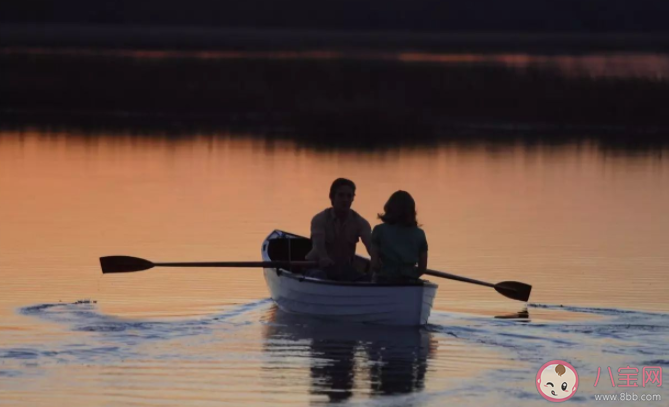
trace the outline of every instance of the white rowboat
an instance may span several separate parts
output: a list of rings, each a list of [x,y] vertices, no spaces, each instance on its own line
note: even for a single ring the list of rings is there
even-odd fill
[[[339,321],[387,325],[416,326],[427,324],[438,285],[421,279],[416,283],[395,284],[364,282],[342,282],[309,277],[304,277],[303,270],[284,268],[264,268],[264,276],[274,302],[283,311]],[[262,245],[262,261],[303,261],[311,248],[311,243],[309,239],[276,229],[265,240]],[[368,271],[370,260],[356,255],[353,266],[362,271]]]

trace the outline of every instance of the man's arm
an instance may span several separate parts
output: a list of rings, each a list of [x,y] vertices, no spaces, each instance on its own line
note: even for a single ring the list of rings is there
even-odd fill
[[[379,251],[378,246],[372,243],[370,253],[371,261],[370,268],[371,272],[375,273],[379,272],[381,268],[381,264]]]
[[[371,234],[372,236],[372,231],[369,222],[363,219],[363,224],[361,227],[360,238],[371,258],[373,249]]]
[[[365,237],[360,236],[366,247],[371,259],[370,266],[370,271],[373,273],[377,273],[381,270],[380,250],[379,252],[377,229],[376,229]]]
[[[311,223],[312,252],[309,253],[308,260],[317,260],[321,268],[329,266],[335,263],[328,256],[325,244],[326,239],[325,222],[321,216],[314,216]]]

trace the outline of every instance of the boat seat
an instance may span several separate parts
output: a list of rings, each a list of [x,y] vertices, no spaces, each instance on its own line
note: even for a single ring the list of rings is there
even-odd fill
[[[359,271],[365,273],[369,272],[371,264],[370,260],[362,257],[356,256],[353,260],[353,266]]]
[[[306,256],[312,250],[312,243],[310,239],[304,238],[280,238],[269,240],[267,251],[269,256],[272,261],[304,261]],[[353,265],[359,272],[368,272],[370,267],[370,262],[368,259],[356,256],[353,261]],[[293,269],[296,272],[305,271],[300,267]]]
[[[302,238],[281,238],[269,240],[267,251],[269,256],[272,261],[304,261],[306,256],[312,248],[312,244],[310,239]]]

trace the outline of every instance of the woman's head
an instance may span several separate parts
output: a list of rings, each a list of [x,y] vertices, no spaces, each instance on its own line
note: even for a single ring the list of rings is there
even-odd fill
[[[405,191],[399,190],[392,194],[388,201],[384,206],[384,213],[377,216],[385,223],[405,226],[416,226],[418,225],[416,217],[415,202],[409,193]]]

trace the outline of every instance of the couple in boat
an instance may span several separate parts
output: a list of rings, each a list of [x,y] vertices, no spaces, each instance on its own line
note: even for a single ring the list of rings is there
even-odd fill
[[[306,260],[317,261],[319,265],[318,269],[307,270],[306,276],[341,281],[373,281],[383,283],[401,283],[414,282],[426,271],[428,246],[424,231],[418,225],[416,218],[415,201],[407,191],[397,191],[391,195],[384,207],[384,213],[378,215],[382,223],[371,229],[370,223],[351,208],[355,195],[356,186],[351,180],[339,178],[332,183],[329,196],[332,206],[314,216],[311,223],[312,250],[306,255]],[[355,256],[356,244],[361,239],[371,258],[371,273],[362,273],[355,268],[352,263]]]

